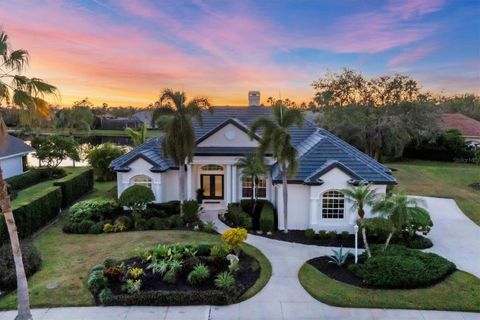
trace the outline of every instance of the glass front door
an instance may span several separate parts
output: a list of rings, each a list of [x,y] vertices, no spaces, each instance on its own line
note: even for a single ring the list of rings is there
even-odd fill
[[[204,191],[203,196],[204,194],[204,199],[224,199],[224,175],[211,174],[201,174],[201,186]]]

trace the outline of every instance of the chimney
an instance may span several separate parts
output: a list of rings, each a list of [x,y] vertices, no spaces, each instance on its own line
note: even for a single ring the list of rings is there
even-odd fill
[[[249,91],[248,94],[248,98],[249,106],[260,106],[260,91]]]

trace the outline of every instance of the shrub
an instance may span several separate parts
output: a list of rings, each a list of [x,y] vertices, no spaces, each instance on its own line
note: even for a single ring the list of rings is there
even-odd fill
[[[90,228],[95,224],[92,220],[82,220],[78,225],[77,233],[84,234],[89,233]]]
[[[112,299],[113,295],[112,290],[108,288],[104,288],[99,294],[99,298],[101,302],[101,303],[105,304]]]
[[[96,147],[89,152],[87,158],[89,162],[93,169],[98,181],[109,181],[114,180],[116,175],[114,171],[109,168],[110,165],[113,160],[121,156],[125,151],[124,149],[113,144],[108,143]]]
[[[225,271],[226,272],[219,273],[216,277],[214,282],[216,287],[220,289],[228,291],[232,290],[235,286],[235,279],[230,273]]]
[[[0,247],[0,287],[2,291],[11,290],[15,289],[17,285],[16,280],[16,274],[14,261],[10,243],[6,243]],[[26,276],[28,277],[34,274],[39,268],[41,264],[41,259],[39,251],[30,243],[26,242],[22,242],[21,247],[23,260]]]
[[[76,200],[93,189],[94,180],[93,175],[93,169],[88,169],[79,173],[69,175],[62,179],[54,182],[54,185],[60,187],[62,191],[62,207],[66,207],[73,203]]]
[[[263,205],[260,215],[259,226],[260,224],[260,229],[264,232],[271,232],[275,229],[274,222],[275,221],[274,214],[274,209],[272,204],[268,202]]]
[[[183,218],[180,214],[176,214],[169,217],[171,227],[174,228],[180,228],[184,226],[184,222]]]
[[[141,268],[135,267],[131,267],[128,272],[130,276],[134,279],[138,279],[139,278],[144,274],[144,270]]]
[[[380,217],[377,217],[373,218],[368,218],[364,220],[368,237],[373,237],[377,238],[377,240],[382,242],[386,241],[387,238],[392,228],[391,222],[387,219]]]
[[[168,270],[169,264],[166,260],[161,260],[156,262],[155,262],[148,265],[147,268],[147,269],[151,269],[153,274],[157,274],[164,275],[167,270]]]
[[[226,257],[229,253],[230,252],[228,248],[226,246],[222,245],[212,245],[210,249],[210,256],[217,257]],[[199,249],[200,251],[200,248]]]
[[[341,234],[342,239],[347,240],[350,238],[350,233],[347,231],[343,231]]]
[[[173,269],[169,269],[165,274],[163,277],[163,281],[170,284],[173,284],[177,282],[178,274],[178,272],[177,271]]]
[[[350,269],[358,276],[361,277],[366,285],[378,288],[414,288],[427,286],[436,283],[455,270],[455,265],[442,257],[432,253],[427,253],[397,245],[392,245],[385,251],[383,251],[383,246],[372,246],[372,257],[366,260],[364,264],[356,265]]]
[[[119,203],[123,206],[127,207],[133,211],[134,216],[141,216],[142,212],[145,211],[146,205],[151,202],[155,200],[155,197],[151,189],[145,186],[139,185],[134,185],[129,187],[123,191],[119,198]]]
[[[135,230],[137,231],[141,231],[148,230],[148,225],[147,220],[142,218],[139,218],[135,220]]]
[[[427,210],[423,210],[414,215],[413,218],[407,225],[403,226],[403,230],[408,233],[409,237],[412,238],[419,232],[423,234],[423,235],[427,235],[430,231],[433,226],[433,223],[429,214]]]
[[[252,228],[252,219],[247,213],[243,212],[241,208],[236,206],[231,206],[231,209],[226,212],[225,217],[233,226],[241,228],[244,228],[248,230]]]
[[[94,294],[98,294],[101,290],[105,288],[105,281],[103,275],[103,270],[95,270],[91,272],[89,277],[87,281],[87,286],[90,291]]]
[[[140,292],[142,281],[139,279],[135,280],[131,279],[128,279],[125,285],[125,289],[128,294],[134,294]]]
[[[315,231],[311,228],[309,228],[305,230],[305,237],[308,239],[313,239],[315,235]]]
[[[118,282],[123,278],[124,274],[124,272],[119,268],[115,266],[111,266],[104,270],[103,274],[106,279],[111,282]],[[107,263],[104,264],[107,266]]]
[[[114,225],[110,224],[111,223],[106,223],[103,227],[103,231],[104,233],[108,233],[115,232],[115,228]]]
[[[114,224],[123,224],[127,230],[131,229],[133,227],[133,223],[132,219],[129,216],[123,215],[121,216],[120,216],[115,220]]]
[[[216,233],[217,228],[214,222],[213,221],[209,221],[207,222],[206,222],[203,228],[203,231],[209,233]]]
[[[151,203],[147,204],[147,215],[150,217],[154,217],[165,218],[174,215],[180,214],[180,201],[174,200],[175,201],[171,201],[163,203]]]
[[[225,231],[224,231],[221,237],[223,242],[231,249],[238,253],[241,247],[246,239],[248,234],[246,229],[242,228],[232,228]]]
[[[319,238],[322,239],[327,239],[328,237],[327,231],[325,230],[319,230],[318,235]]]
[[[49,174],[47,168],[34,168],[36,169],[31,169],[22,174],[11,177],[5,180],[8,184],[9,193],[13,191],[19,191],[49,179]],[[60,168],[56,168],[53,172],[53,177],[56,178],[62,177],[66,174],[64,169]]]
[[[35,137],[31,142],[32,147],[35,149],[35,155],[47,168],[50,177],[52,177],[54,171],[64,159],[70,158],[76,161],[80,160],[77,148],[77,144],[73,138],[59,135],[50,135],[46,137]]]
[[[88,233],[93,234],[99,234],[103,232],[103,228],[104,224],[103,222],[98,222],[91,226]]]
[[[208,267],[201,263],[196,265],[192,271],[188,274],[187,280],[189,284],[195,286],[199,285],[209,278],[210,276],[210,271]]]
[[[193,223],[198,221],[199,219],[199,215],[200,207],[199,203],[195,200],[189,200],[183,202],[183,217],[185,222],[188,223]]]
[[[96,198],[78,202],[72,206],[69,210],[69,222],[80,222],[84,220],[91,220],[95,222],[98,222],[104,219],[104,216],[113,212],[117,211],[119,208],[118,204],[113,200],[101,198]]]
[[[422,236],[417,235],[413,237],[414,238],[404,240],[405,245],[409,248],[414,249],[425,249],[430,248],[434,245],[433,244],[431,240],[427,238]]]
[[[327,235],[329,236],[327,237],[333,240],[337,238],[337,232],[335,231],[329,231]]]
[[[122,223],[120,222],[116,222],[113,226],[113,227],[114,232],[123,232],[128,230],[126,226]]]
[[[211,246],[207,244],[199,244],[197,247],[197,255],[200,256],[209,256],[211,251]]]
[[[334,249],[332,250],[333,254],[329,256],[329,263],[333,263],[340,267],[344,265],[350,253],[350,251],[343,253],[343,247],[341,247],[340,250],[336,250]]]
[[[153,217],[147,220],[148,228],[154,230],[165,230],[170,229],[171,224],[171,220],[168,218],[163,218]]]

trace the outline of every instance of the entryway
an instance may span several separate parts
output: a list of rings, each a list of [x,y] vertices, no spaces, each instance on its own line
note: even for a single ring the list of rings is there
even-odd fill
[[[203,196],[204,200],[224,200],[224,174],[200,174],[201,186],[203,190]]]

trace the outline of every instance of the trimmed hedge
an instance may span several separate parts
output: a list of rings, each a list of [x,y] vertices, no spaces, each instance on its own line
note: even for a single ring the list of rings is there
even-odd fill
[[[260,229],[264,232],[270,232],[274,231],[275,226],[274,223],[274,209],[271,203],[268,202],[264,204],[260,215],[260,219],[259,223],[260,225]]]
[[[243,211],[241,207],[233,204],[230,204],[228,207],[226,214],[225,212],[225,217],[233,226],[237,227],[241,227],[246,229],[249,230],[252,228],[252,220],[251,216]]]
[[[13,212],[19,236],[22,239],[29,237],[35,232],[57,217],[60,211],[62,202],[62,190],[58,187],[54,186],[45,189],[40,193],[34,195],[30,202],[26,203],[17,204],[13,206]],[[9,237],[7,228],[3,216],[0,219],[0,242],[8,242]]]
[[[173,200],[173,201],[166,202],[162,203],[151,203],[147,204],[146,216],[147,218],[154,217],[165,218],[173,215],[180,214],[180,201]]]
[[[11,245],[8,243],[0,247],[0,291],[12,290],[17,288],[15,266],[11,248]],[[30,243],[26,243],[22,242],[21,246],[23,261],[24,266],[26,275],[28,277],[34,274],[40,267],[41,263],[41,259],[39,251]]]
[[[62,191],[62,209],[72,204],[76,200],[93,189],[94,179],[93,169],[88,169],[78,174],[72,174],[58,181],[54,182],[54,185],[60,187]]]
[[[48,168],[38,168],[36,169],[31,169],[22,174],[15,176],[9,178],[5,180],[9,186],[11,190],[18,191],[29,187],[36,184],[44,181],[49,180]],[[65,170],[60,168],[56,168],[53,173],[54,177],[60,177],[65,175]]]

